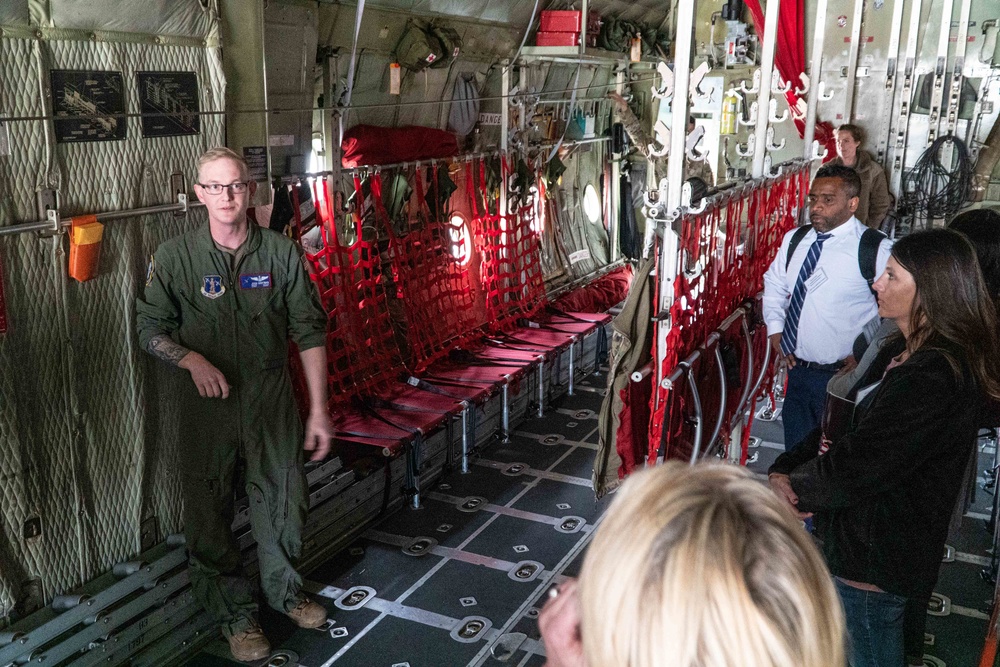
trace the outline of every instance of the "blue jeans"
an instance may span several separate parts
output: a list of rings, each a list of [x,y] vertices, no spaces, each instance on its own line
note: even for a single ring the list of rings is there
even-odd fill
[[[905,598],[891,593],[867,591],[850,586],[835,578],[835,584],[845,610],[846,624],[850,642],[850,667],[904,667],[904,642],[903,638]]]
[[[789,451],[793,448],[814,430],[821,425],[826,398],[826,390],[828,382],[833,377],[834,372],[796,366],[788,370],[788,383],[781,415],[784,432],[784,450]]]

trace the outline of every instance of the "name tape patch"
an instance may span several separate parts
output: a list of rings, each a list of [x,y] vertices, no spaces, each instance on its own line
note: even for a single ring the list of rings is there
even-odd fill
[[[241,289],[252,289],[269,288],[272,286],[271,275],[270,273],[261,273],[257,274],[240,274],[240,285]]]

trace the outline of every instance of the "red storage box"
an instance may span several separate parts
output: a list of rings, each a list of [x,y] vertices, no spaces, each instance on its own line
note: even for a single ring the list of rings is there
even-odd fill
[[[581,11],[569,10],[545,10],[541,12],[539,32],[577,32],[581,31]],[[595,11],[589,11],[587,24],[588,32],[595,32],[600,30],[600,15]]]
[[[580,17],[582,12],[571,10],[544,10],[541,12],[539,33],[546,32],[579,32],[581,29]]]
[[[580,34],[577,32],[545,32],[539,31],[536,35],[536,46],[578,46],[580,43]]]

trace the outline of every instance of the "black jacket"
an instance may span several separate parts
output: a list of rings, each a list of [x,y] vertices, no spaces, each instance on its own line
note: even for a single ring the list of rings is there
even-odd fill
[[[846,579],[873,584],[891,593],[916,598],[929,596],[936,582],[951,513],[960,490],[967,461],[974,450],[983,396],[969,371],[957,377],[941,351],[922,349],[913,354],[906,362],[887,372],[880,386],[859,406],[854,428],[822,456],[817,456],[818,430],[791,451],[779,457],[768,472],[788,474],[799,501],[798,510],[816,513],[816,526],[831,572]],[[859,385],[864,386],[878,381],[893,356],[902,350],[901,341],[885,347]]]

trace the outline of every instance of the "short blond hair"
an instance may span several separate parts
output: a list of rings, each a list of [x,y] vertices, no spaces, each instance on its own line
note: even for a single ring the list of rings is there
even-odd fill
[[[249,180],[249,168],[244,158],[240,155],[227,147],[213,147],[204,152],[198,159],[197,164],[199,181],[201,170],[208,163],[221,159],[228,159],[236,162],[239,166],[241,177],[245,180]]]
[[[623,486],[594,538],[583,565],[580,581],[582,615],[581,634],[587,663],[593,667],[649,667],[666,664],[679,667],[842,667],[846,662],[843,612],[830,575],[820,554],[801,525],[766,486],[752,479],[746,471],[731,465],[706,463],[690,467],[675,461],[634,475]]]

